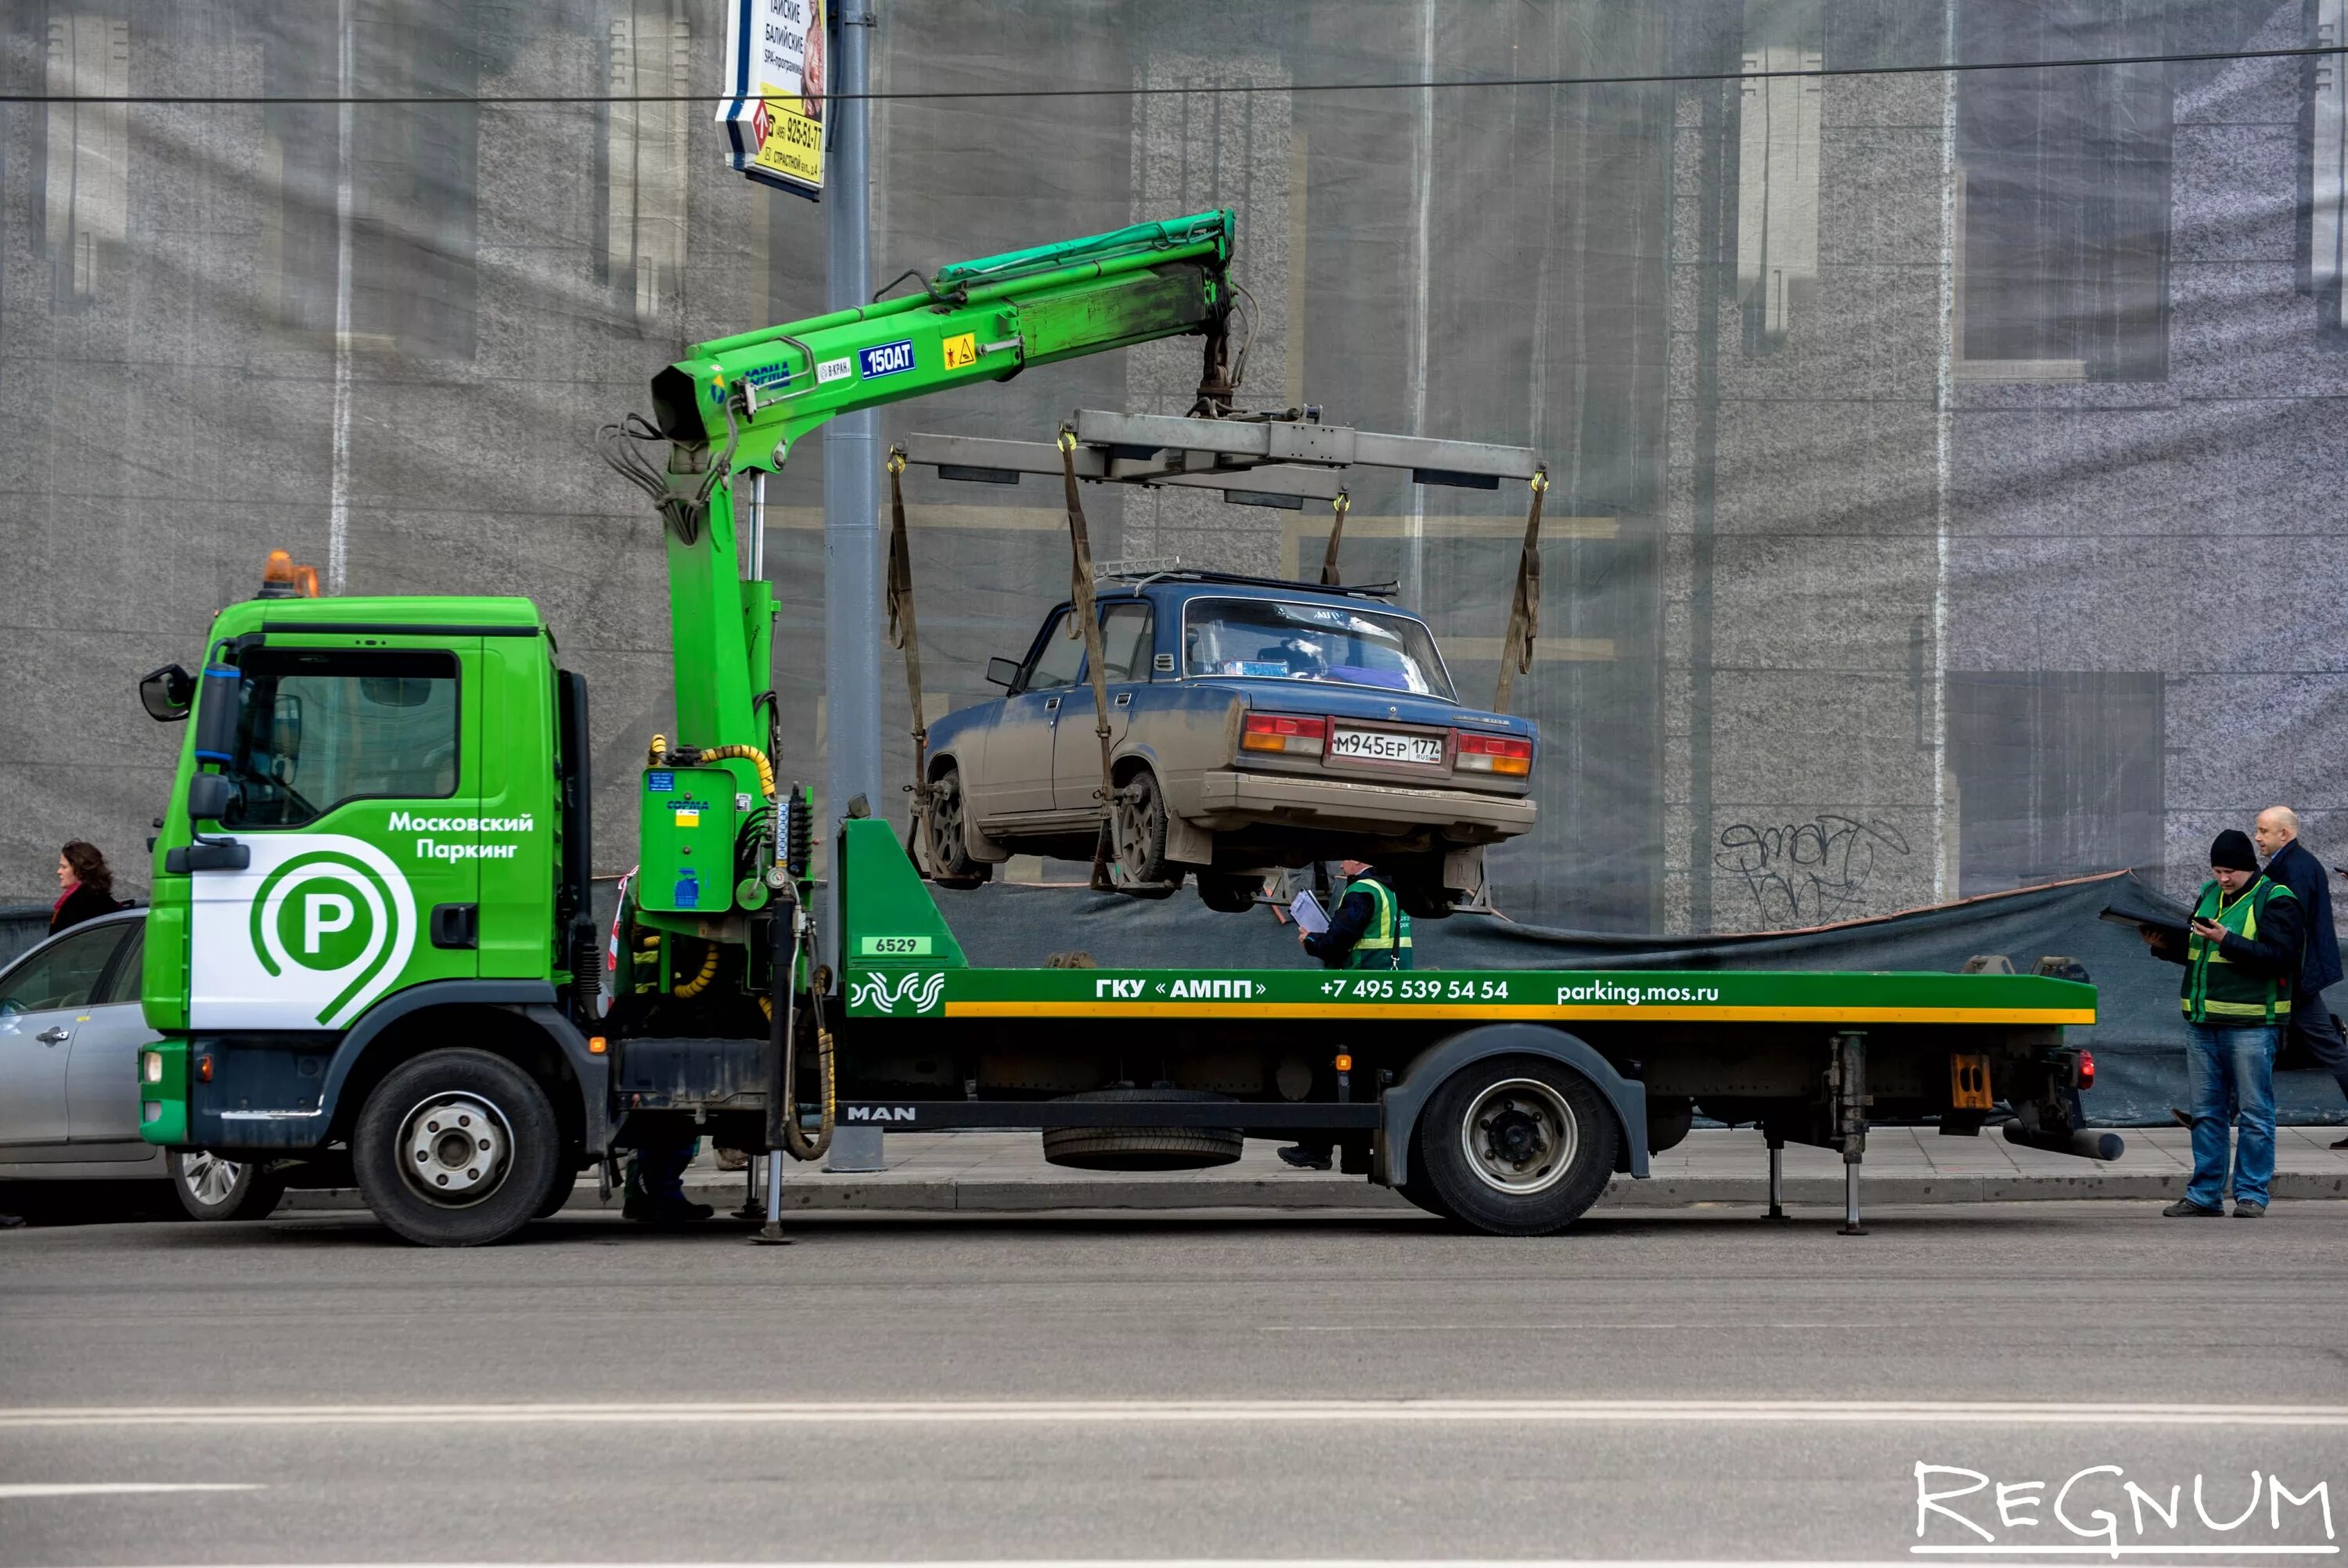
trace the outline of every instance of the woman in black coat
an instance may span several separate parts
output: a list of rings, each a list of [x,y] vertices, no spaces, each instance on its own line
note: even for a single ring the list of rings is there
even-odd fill
[[[112,874],[100,851],[88,842],[76,840],[66,845],[60,852],[57,871],[62,892],[53,907],[49,928],[52,935],[122,907],[112,896]]]

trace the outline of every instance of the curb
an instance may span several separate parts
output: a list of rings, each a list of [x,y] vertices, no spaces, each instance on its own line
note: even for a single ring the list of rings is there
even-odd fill
[[[1255,1209],[1285,1211],[1411,1209],[1397,1193],[1360,1181],[1306,1176],[1284,1180],[1213,1178],[1138,1181],[1110,1179],[964,1180],[918,1178],[786,1180],[783,1207],[794,1211],[1023,1213],[1061,1210],[1128,1210]],[[1862,1175],[1861,1197],[1867,1206],[2172,1199],[2183,1194],[2187,1174],[2178,1172],[2065,1175]],[[1641,1182],[1617,1176],[1595,1206],[1599,1211],[1766,1204],[1766,1182],[1746,1178],[1665,1177]],[[2271,1190],[2278,1202],[2348,1198],[2348,1174],[2279,1172]],[[1788,1204],[1840,1207],[1845,1194],[1840,1177],[1787,1177],[1783,1189]],[[355,1188],[298,1190],[287,1195],[284,1210],[354,1210],[365,1207]],[[694,1176],[685,1184],[687,1194],[725,1213],[736,1206],[745,1189],[741,1179]],[[618,1195],[605,1203],[590,1180],[579,1185],[563,1212],[618,1212]]]

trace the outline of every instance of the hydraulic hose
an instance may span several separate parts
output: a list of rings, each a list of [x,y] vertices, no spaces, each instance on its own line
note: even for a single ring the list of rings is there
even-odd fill
[[[769,1126],[795,1159],[805,1162],[819,1159],[827,1153],[834,1133],[836,1116],[836,1078],[834,1040],[823,1020],[820,995],[811,985],[808,995],[818,1038],[818,1061],[821,1090],[819,1126],[811,1141],[801,1129],[796,1105],[797,1061],[797,970],[812,932],[805,918],[795,917],[788,952],[777,975],[778,990],[786,1003],[772,1015],[774,1033],[779,1034],[780,1071],[775,1094],[778,1103],[769,1113]]]
[[[699,972],[691,979],[677,984],[674,989],[674,995],[681,999],[690,999],[698,996],[715,981],[720,964],[720,949],[715,942],[706,946],[705,954]]]
[[[767,756],[757,747],[736,744],[706,749],[699,753],[705,760],[724,759],[749,760],[756,767],[762,795],[770,802],[776,797],[777,790],[774,772]]]

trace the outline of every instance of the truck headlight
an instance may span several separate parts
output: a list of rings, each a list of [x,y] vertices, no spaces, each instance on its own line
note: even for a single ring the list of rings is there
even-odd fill
[[[141,1052],[141,1076],[144,1082],[150,1084],[159,1084],[163,1079],[163,1057],[160,1051],[147,1050]]]

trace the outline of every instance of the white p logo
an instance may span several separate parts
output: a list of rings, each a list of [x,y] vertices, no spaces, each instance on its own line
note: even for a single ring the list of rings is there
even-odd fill
[[[304,895],[304,933],[305,952],[314,956],[319,953],[322,938],[349,929],[356,913],[353,901],[344,894],[328,891],[315,891]]]

